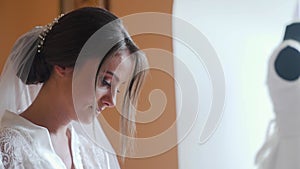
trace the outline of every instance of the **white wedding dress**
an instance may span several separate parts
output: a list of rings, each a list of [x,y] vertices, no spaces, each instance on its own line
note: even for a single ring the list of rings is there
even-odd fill
[[[267,138],[264,144],[257,154],[256,159],[256,164],[258,165],[258,169],[300,169],[300,100],[300,81],[299,77],[293,81],[289,81],[282,78],[276,73],[275,66],[276,59],[277,59],[280,52],[287,48],[293,49],[299,53],[300,51],[300,43],[294,40],[285,40],[279,45],[273,53],[269,61],[268,73],[267,82],[271,99],[273,103],[273,107],[276,117],[271,123],[273,124],[272,130],[269,130]]]
[[[0,129],[0,144],[1,156],[0,169],[66,169],[65,165],[60,158],[54,151],[48,130],[45,128],[34,124],[20,116],[14,113],[8,111],[3,114]],[[71,148],[75,169],[115,169],[120,168],[116,162],[111,160],[116,160],[115,155],[108,153],[98,146],[88,141],[85,137],[78,134],[71,124],[69,128],[71,132]]]

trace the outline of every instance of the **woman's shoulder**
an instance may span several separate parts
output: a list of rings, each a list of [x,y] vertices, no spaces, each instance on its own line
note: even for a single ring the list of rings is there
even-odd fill
[[[8,168],[22,164],[24,154],[31,154],[30,141],[26,137],[23,132],[14,128],[5,127],[0,129],[0,156],[2,159],[0,163],[2,162],[2,165],[6,168]]]
[[[13,128],[5,127],[0,129],[0,151],[3,153],[7,153],[11,154],[13,150],[14,152],[15,153],[20,152],[25,149],[30,147],[30,145],[32,142],[32,140],[29,135],[27,135],[24,131]]]
[[[38,133],[38,130],[35,129],[29,124],[23,118],[18,115],[11,112],[7,112],[1,117],[0,128],[0,147],[2,152],[6,151],[8,151],[3,148],[13,148],[16,152],[21,146],[23,150],[30,147],[31,144],[33,144],[33,138],[34,140],[32,133]]]
[[[8,111],[2,115],[0,124],[0,144],[6,142],[10,142],[10,144],[14,144],[14,143],[30,141],[30,136],[27,131],[28,127],[26,125],[22,124],[22,117],[21,117],[18,115]]]
[[[24,132],[21,132],[23,131],[16,128],[8,127],[3,127],[1,128],[0,129],[0,141],[2,141],[8,139],[12,140],[15,139],[21,139],[21,141],[23,137],[24,139]]]

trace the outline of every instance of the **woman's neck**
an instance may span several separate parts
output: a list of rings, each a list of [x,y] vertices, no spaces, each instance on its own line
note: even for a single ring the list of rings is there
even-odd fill
[[[68,131],[67,130],[68,125],[72,119],[70,118],[68,110],[66,107],[65,101],[60,96],[57,91],[52,91],[56,89],[46,84],[41,88],[41,89],[38,95],[35,100],[29,108],[22,113],[20,115],[35,124],[44,127],[48,129],[51,134],[64,134]]]

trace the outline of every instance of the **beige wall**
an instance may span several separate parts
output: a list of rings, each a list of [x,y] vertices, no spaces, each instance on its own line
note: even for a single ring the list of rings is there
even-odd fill
[[[172,76],[173,72],[173,57],[168,57],[164,55],[155,55],[147,54],[151,64],[157,62],[157,58],[163,65],[167,65],[170,75],[158,70],[151,70],[142,94],[142,98],[148,98],[150,92],[155,89],[161,89],[165,94],[167,98],[167,103],[164,111],[157,119],[149,123],[143,124],[137,124],[137,137],[144,138],[154,137],[170,128],[170,127],[176,120],[174,82]],[[111,11],[120,17],[135,13],[144,12],[155,12],[172,13],[173,0],[153,0],[149,1],[135,0],[110,0],[109,6]],[[153,157],[140,159],[127,159],[122,166],[123,169],[178,169],[177,146],[172,149],[162,154]],[[133,38],[137,44],[141,49],[154,48],[166,50],[172,53],[172,39],[165,36],[149,34],[141,34]],[[177,141],[176,127],[171,129],[168,140],[164,140],[168,145]],[[148,100],[141,100],[139,107],[143,110],[147,110],[151,106]],[[166,28],[171,34],[172,28],[172,24],[171,21],[160,24],[160,26]],[[117,118],[117,115],[113,116],[111,112],[107,112],[105,117],[111,121]],[[139,151],[141,151],[152,148],[148,147],[138,146]],[[154,149],[157,144],[153,141],[153,147]],[[156,112],[147,112],[150,113],[158,113]]]
[[[44,25],[52,21],[56,17],[58,16],[59,12],[59,0],[28,0],[24,1],[20,0],[16,1],[12,0],[0,0],[0,19],[1,23],[0,30],[0,70],[2,70],[4,64],[6,59],[7,58],[14,43],[19,36],[28,31],[37,25]]]

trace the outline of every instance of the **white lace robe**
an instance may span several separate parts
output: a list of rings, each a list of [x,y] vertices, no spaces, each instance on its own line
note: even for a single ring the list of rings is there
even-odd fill
[[[50,135],[47,129],[36,125],[16,114],[9,112],[5,112],[2,118],[0,129],[0,160],[0,169],[66,169],[65,165],[58,155],[55,152],[52,146]],[[72,137],[71,140],[71,147],[74,165],[76,169],[118,169],[120,168],[117,162],[115,155],[110,154],[94,144],[90,143],[86,138],[76,133],[72,126],[70,127]]]

